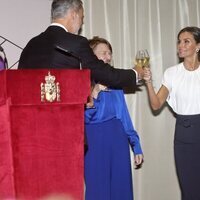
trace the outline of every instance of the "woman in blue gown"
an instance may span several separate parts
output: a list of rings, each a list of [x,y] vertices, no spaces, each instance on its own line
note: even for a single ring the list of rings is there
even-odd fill
[[[129,143],[135,155],[135,164],[140,166],[143,161],[143,156],[138,135],[133,126],[125,101],[123,90],[111,89],[99,84],[95,84],[92,94],[94,104],[93,108],[86,109],[85,114],[85,121],[88,149],[85,156],[85,179],[86,189],[85,200],[133,200],[133,191]],[[112,56],[112,48],[109,42],[103,38],[95,37],[90,41],[90,45],[97,57],[107,63],[111,62]]]

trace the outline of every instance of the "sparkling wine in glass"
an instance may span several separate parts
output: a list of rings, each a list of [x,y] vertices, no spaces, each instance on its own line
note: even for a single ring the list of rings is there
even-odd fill
[[[143,67],[144,58],[144,54],[143,50],[138,50],[136,55],[135,62],[136,66],[141,67]]]
[[[141,69],[144,65],[143,66],[144,62],[144,57],[145,59],[144,51],[142,50],[138,50],[135,58],[135,64],[137,67],[141,67]],[[138,80],[137,85],[142,85],[143,84],[143,80]]]
[[[135,64],[137,65],[135,66],[142,67],[149,67],[149,63],[150,59],[148,51],[146,49],[144,50],[138,50],[137,55],[136,53],[136,57],[135,61],[136,60]]]
[[[148,52],[145,48],[145,50],[143,50],[143,56],[144,54],[143,63],[143,67],[149,67],[149,65],[150,57]]]
[[[145,67],[149,67],[149,65],[150,57],[148,52],[145,48],[145,50],[138,50],[136,56],[135,61],[135,65],[138,67],[143,67],[141,68]],[[142,85],[143,84],[143,80],[139,80],[138,83],[138,85]]]

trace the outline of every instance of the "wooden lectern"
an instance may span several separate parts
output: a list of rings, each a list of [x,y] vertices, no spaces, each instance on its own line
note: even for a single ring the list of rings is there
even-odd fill
[[[10,198],[24,200],[33,200],[53,195],[70,195],[72,200],[82,200],[84,195],[84,177],[83,173],[84,161],[84,107],[90,92],[90,70],[45,70],[7,70],[0,71],[0,199],[6,199]]]

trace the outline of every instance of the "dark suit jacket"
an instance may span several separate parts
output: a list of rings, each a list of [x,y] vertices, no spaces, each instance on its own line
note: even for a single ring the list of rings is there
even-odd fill
[[[46,69],[55,68],[61,68],[78,69],[80,65],[78,59],[63,52],[56,49],[55,46],[57,45],[63,48],[72,52],[76,55],[81,59],[83,68],[87,68],[91,70],[91,74],[93,79],[97,82],[113,87],[122,87],[127,86],[136,87],[136,73],[132,70],[116,69],[105,63],[97,58],[90,47],[87,38],[67,32],[62,28],[58,26],[49,26],[46,31],[37,36],[30,40],[22,52],[19,62],[18,69],[35,69],[48,68]]]

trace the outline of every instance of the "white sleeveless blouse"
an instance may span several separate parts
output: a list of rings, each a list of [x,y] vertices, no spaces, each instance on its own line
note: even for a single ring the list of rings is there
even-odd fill
[[[179,64],[174,66],[167,69],[164,74],[162,82],[163,85],[168,88],[169,92],[169,97],[168,95],[167,101],[168,103],[175,113],[182,115],[187,115],[200,114],[200,66],[195,70],[194,71],[190,71],[186,70],[182,62]]]

